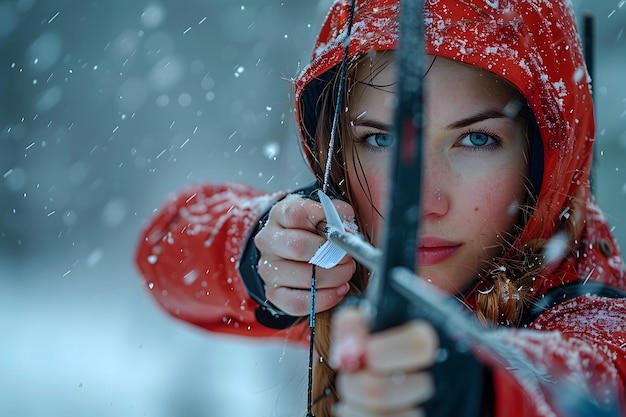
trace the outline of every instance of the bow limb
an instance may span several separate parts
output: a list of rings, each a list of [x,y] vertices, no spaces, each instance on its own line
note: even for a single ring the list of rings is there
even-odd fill
[[[404,267],[414,271],[420,213],[423,121],[423,91],[424,45],[423,0],[401,0],[400,5],[400,24],[399,47],[396,54],[398,66],[398,96],[394,122],[396,142],[394,147],[388,198],[389,208],[386,214],[386,226],[382,246],[383,251],[381,264],[368,287],[367,297],[372,309],[372,331],[378,331],[404,323],[409,319],[409,302],[393,288],[391,282],[391,271],[397,267]]]

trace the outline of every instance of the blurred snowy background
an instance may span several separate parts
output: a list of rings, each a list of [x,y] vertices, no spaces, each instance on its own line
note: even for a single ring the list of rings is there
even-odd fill
[[[297,149],[291,107],[291,79],[307,59],[330,0],[209,0],[10,0],[0,2],[0,276],[0,416],[189,417],[269,417],[305,415],[306,353],[280,342],[254,341],[210,334],[171,319],[155,305],[137,275],[132,259],[140,228],[167,197],[189,183],[232,179],[270,190],[297,187],[310,179]],[[577,12],[592,11],[596,21],[595,91],[598,108],[598,149],[595,192],[622,245],[626,247],[626,34],[625,0],[573,0]]]

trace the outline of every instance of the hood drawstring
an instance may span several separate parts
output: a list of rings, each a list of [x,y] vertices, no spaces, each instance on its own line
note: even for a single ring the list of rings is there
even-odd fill
[[[356,0],[351,0],[350,11],[348,18],[348,23],[346,37],[344,41],[344,52],[340,68],[339,78],[339,82],[333,118],[333,122],[331,130],[329,147],[324,175],[323,190],[326,194],[328,186],[331,166],[332,156],[334,152],[337,129],[342,101],[345,80],[345,76],[347,69],[347,64],[352,27],[355,11],[355,6]]]

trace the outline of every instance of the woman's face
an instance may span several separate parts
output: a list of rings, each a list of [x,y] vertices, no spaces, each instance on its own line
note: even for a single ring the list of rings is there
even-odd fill
[[[519,215],[519,208],[526,196],[525,179],[528,175],[526,121],[507,117],[506,106],[519,101],[519,97],[507,83],[479,69],[440,57],[435,59],[425,78],[425,113],[422,191],[419,249],[417,260],[417,273],[450,294],[463,291],[494,256],[501,254],[503,240],[512,232]],[[375,58],[372,63],[361,64],[357,72],[359,83],[350,91],[349,106],[351,138],[347,138],[346,155],[349,186],[366,228],[374,242],[378,242],[384,222],[371,205],[384,215],[386,211],[387,187],[393,139],[390,135],[395,91],[395,71],[393,65],[379,66]]]

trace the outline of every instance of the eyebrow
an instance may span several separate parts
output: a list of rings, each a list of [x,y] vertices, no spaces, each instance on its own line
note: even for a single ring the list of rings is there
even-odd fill
[[[376,120],[365,118],[357,118],[352,121],[352,125],[356,127],[358,126],[374,128],[374,129],[383,131],[390,132],[392,128],[392,126],[381,122]]]
[[[445,127],[449,130],[463,128],[485,120],[499,118],[505,118],[510,120],[510,117],[504,113],[498,110],[494,109],[489,109],[471,116],[461,119],[450,124]]]
[[[501,111],[494,109],[489,109],[451,123],[445,127],[447,130],[451,130],[463,128],[485,120],[492,119],[505,118],[511,120],[511,118]],[[361,126],[368,127],[383,131],[389,132],[392,130],[392,126],[373,119],[363,118],[357,118],[352,121],[353,126]]]

